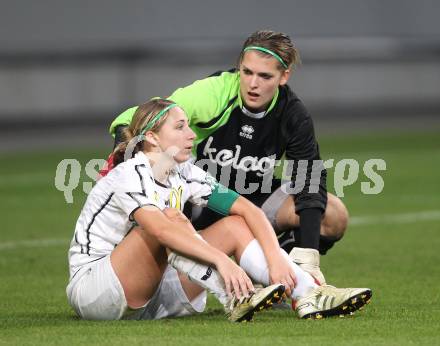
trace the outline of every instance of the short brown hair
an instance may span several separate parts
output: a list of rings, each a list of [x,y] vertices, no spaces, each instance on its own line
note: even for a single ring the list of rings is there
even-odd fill
[[[278,55],[285,63],[288,67],[294,69],[296,65],[300,64],[300,58],[299,53],[288,35],[280,32],[276,32],[269,30],[263,30],[255,32],[248,37],[244,43],[239,58],[239,66],[244,56],[244,48],[251,46],[256,46],[268,49]],[[278,68],[281,70],[287,69],[280,63],[278,63]],[[260,51],[256,51],[260,54],[266,56],[272,56]]]

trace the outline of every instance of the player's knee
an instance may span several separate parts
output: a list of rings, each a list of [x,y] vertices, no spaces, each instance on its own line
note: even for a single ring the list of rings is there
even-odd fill
[[[241,230],[248,229],[248,228],[247,224],[242,216],[236,215],[232,215],[227,217],[227,220],[229,227],[227,228]]]
[[[346,207],[341,200],[338,200],[339,202],[338,210],[337,215],[337,224],[335,235],[339,240],[344,235],[348,225],[349,219],[349,215],[348,211]]]
[[[319,247],[319,251],[321,255],[325,255],[329,249],[331,249],[334,245],[337,242],[343,237],[347,228],[349,217],[348,211],[344,204],[338,198],[334,197],[330,203],[330,207],[331,213],[326,215],[324,222],[324,226],[321,232]]]
[[[242,239],[246,238],[247,239],[252,233],[249,228],[244,218],[240,216],[236,215],[232,215],[225,218],[225,220],[227,223],[227,227],[224,227],[232,234],[230,235],[236,239]]]
[[[329,199],[329,204],[327,208],[326,215],[324,222],[324,234],[326,237],[330,237],[336,240],[341,239],[344,235],[348,225],[349,218],[349,214],[347,209],[342,201],[338,197],[333,196],[333,198]]]

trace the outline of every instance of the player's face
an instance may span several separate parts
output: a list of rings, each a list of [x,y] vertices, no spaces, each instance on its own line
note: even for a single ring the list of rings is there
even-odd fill
[[[287,83],[290,74],[290,70],[286,70],[280,71],[278,68],[278,61],[272,57],[264,57],[255,51],[250,50],[250,51],[245,52],[240,66],[240,81],[241,97],[246,108],[255,112],[260,112],[266,110],[272,100],[279,85],[283,85]]]
[[[159,144],[163,152],[173,152],[175,161],[179,163],[183,162],[189,159],[191,155],[195,134],[188,125],[188,120],[182,109],[178,107],[175,107],[170,110],[166,120],[158,132]]]

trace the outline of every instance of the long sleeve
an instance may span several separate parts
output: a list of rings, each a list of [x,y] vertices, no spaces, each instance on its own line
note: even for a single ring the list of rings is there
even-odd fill
[[[291,187],[295,202],[295,210],[298,214],[302,209],[316,208],[321,209],[323,213],[326,207],[327,199],[326,179],[327,173],[323,166],[319,151],[319,147],[315,137],[313,124],[312,120],[303,104],[298,100],[292,105],[288,111],[292,112],[291,120],[287,123],[288,138],[286,149],[286,160],[293,160],[292,179],[292,183]],[[302,185],[303,189],[299,189]]]

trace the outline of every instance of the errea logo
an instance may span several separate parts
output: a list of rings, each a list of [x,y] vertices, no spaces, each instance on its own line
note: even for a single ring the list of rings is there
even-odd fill
[[[240,136],[248,139],[252,139],[252,133],[254,132],[254,128],[250,125],[243,125],[239,134]]]

